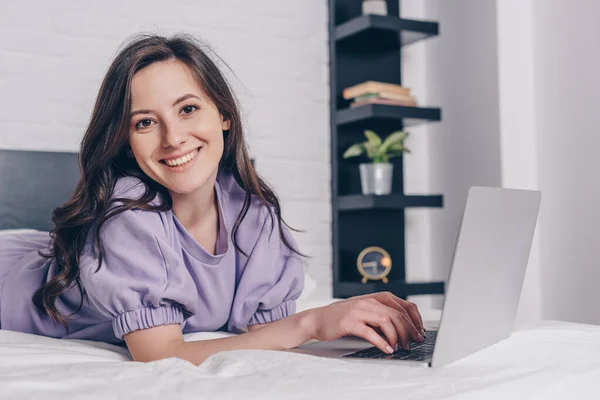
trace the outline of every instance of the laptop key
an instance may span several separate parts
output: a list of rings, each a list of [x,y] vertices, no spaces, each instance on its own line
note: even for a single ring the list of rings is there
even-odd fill
[[[400,349],[391,355],[380,351],[377,347],[372,347],[354,352],[343,356],[343,357],[356,358],[394,359],[417,361],[424,361],[430,359],[432,356],[438,331],[428,331],[424,342],[417,343],[411,342],[411,351]]]

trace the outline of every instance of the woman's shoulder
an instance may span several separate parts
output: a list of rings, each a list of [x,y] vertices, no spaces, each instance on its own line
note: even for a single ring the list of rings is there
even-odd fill
[[[156,211],[133,207],[133,208],[121,209],[103,222],[100,234],[104,242],[111,246],[118,247],[122,246],[129,240],[149,240],[151,245],[157,240],[167,240],[167,233],[169,221],[166,211]],[[114,186],[110,198],[107,214],[123,205],[125,200],[137,200],[142,197],[145,192],[145,183],[139,178],[132,176],[119,177]],[[91,245],[95,241],[96,228],[100,220],[96,220],[88,233],[87,244]],[[149,204],[159,205],[159,193]]]
[[[169,218],[165,215],[167,211],[155,211],[142,209],[137,207],[123,210],[113,215],[105,221],[103,230],[112,234],[118,231],[137,230],[135,231],[146,230],[153,231],[157,235],[165,231],[165,225],[168,224]],[[140,178],[133,176],[124,176],[118,178],[110,195],[110,200],[107,213],[108,212],[124,204],[124,200],[137,200],[141,198],[145,192],[146,188],[145,184]],[[153,200],[146,204],[160,206],[160,195],[158,192]],[[115,236],[120,238],[120,235]]]
[[[127,199],[136,200],[142,197],[146,189],[146,185],[139,177],[133,176],[122,176],[117,179],[111,195],[111,199]],[[148,204],[155,205],[160,204],[160,193],[157,193],[154,199]]]
[[[221,190],[221,192],[229,198],[234,198],[238,197],[244,199],[246,192],[239,184],[231,171],[220,170],[217,176],[217,181]]]
[[[141,179],[137,177],[133,176],[123,176],[118,178],[115,184],[112,195],[113,198],[118,198],[120,197],[129,199],[133,199],[138,198],[144,193],[145,189],[145,185]]]
[[[247,191],[237,182],[232,172],[220,171],[217,180],[222,193],[226,199],[228,211],[235,219],[241,211],[246,200]],[[272,206],[267,207],[257,196],[253,195],[250,198],[250,204],[245,217],[244,220],[254,221],[262,224],[264,220],[273,210]]]

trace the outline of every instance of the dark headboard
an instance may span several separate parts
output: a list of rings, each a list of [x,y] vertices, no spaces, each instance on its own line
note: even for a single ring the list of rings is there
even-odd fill
[[[16,229],[27,228],[48,231],[52,228],[51,213],[54,208],[63,204],[70,198],[80,178],[77,153],[10,150],[0,150],[0,229]]]

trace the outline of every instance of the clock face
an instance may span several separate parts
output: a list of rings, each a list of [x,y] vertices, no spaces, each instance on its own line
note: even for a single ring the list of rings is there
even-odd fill
[[[357,264],[359,271],[364,277],[374,280],[383,278],[391,271],[391,259],[388,253],[383,248],[372,246],[363,250],[358,257]]]

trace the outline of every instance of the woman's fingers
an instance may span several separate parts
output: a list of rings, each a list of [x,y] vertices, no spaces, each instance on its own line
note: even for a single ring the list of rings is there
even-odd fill
[[[405,350],[410,350],[409,343],[411,338],[415,341],[422,341],[422,337],[413,324],[409,317],[404,313],[380,303],[374,299],[370,299],[368,305],[364,306],[367,310],[375,313],[389,317],[394,325],[399,338],[400,343]]]
[[[389,337],[387,341],[372,328],[369,326],[365,325],[365,322],[378,327],[377,316],[372,315],[373,313],[363,311],[359,313],[359,322],[354,324],[350,329],[351,334],[364,339],[371,343],[384,353],[389,354],[393,353],[394,348]],[[383,327],[379,328],[385,333]],[[387,329],[389,333],[389,328],[387,328]],[[392,331],[394,330],[392,326]]]
[[[422,341],[423,337],[420,330],[416,328],[408,313],[402,308],[399,310],[390,306],[383,304],[373,298],[367,300],[368,305],[366,309],[387,315],[393,318],[398,328],[398,332],[401,337],[406,340],[402,346],[406,348],[404,344],[408,345],[408,341],[411,339],[415,341]]]
[[[404,300],[399,298],[396,298],[403,304],[404,308],[407,312],[421,333],[424,333],[424,325],[422,317],[420,313],[416,304]]]
[[[368,323],[369,325],[378,327],[388,340],[389,345],[395,350],[398,343],[399,342],[405,343],[406,332],[399,332],[398,327],[398,323],[389,315],[384,314],[371,311],[364,311],[362,315],[364,321]]]
[[[385,292],[380,292],[364,295],[352,297],[343,301],[375,300],[380,302],[401,312],[406,312],[415,326],[419,331],[424,333],[424,326],[423,321],[417,306],[415,304],[402,299],[394,295],[393,293],[387,291]]]
[[[372,298],[401,312],[405,311],[408,315],[413,323],[420,333],[424,332],[423,327],[424,329],[423,321],[417,306],[415,304],[402,299],[394,295],[390,292],[381,292],[373,294]]]

